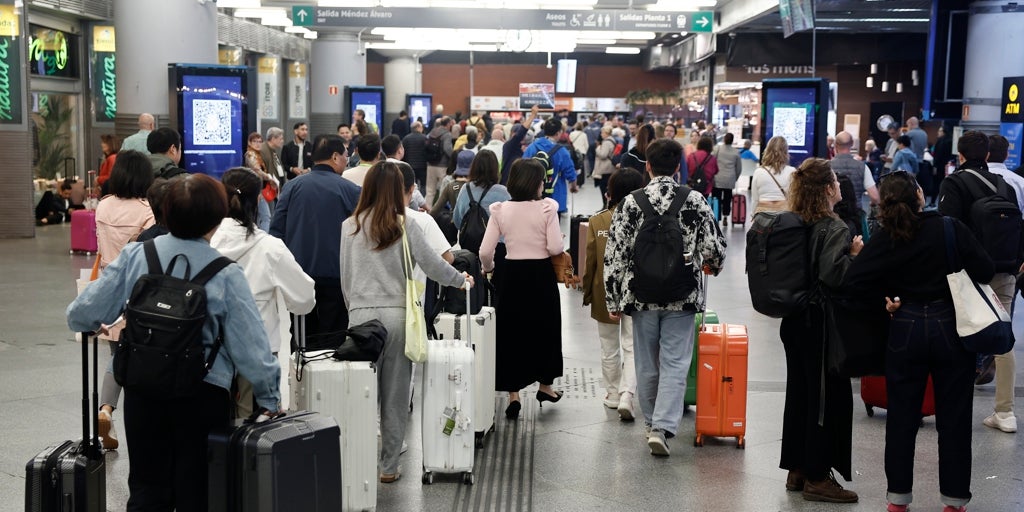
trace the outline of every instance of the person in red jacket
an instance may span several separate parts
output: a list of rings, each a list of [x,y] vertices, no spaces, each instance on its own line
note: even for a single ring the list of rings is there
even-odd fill
[[[706,197],[711,193],[714,182],[714,176],[718,173],[717,159],[711,153],[715,144],[710,136],[702,136],[699,140],[697,144],[696,150],[687,156],[687,169],[692,173],[700,171],[704,172],[706,185],[703,190],[698,190]]]
[[[97,185],[102,189],[104,185],[109,178],[115,162],[117,153],[121,150],[121,142],[120,138],[112,134],[104,134],[100,136],[101,142],[101,147],[104,157],[97,176]],[[100,194],[101,196],[106,194]]]

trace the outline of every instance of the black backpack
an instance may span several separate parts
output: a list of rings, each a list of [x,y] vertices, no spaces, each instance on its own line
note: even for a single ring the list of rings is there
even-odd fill
[[[1009,198],[1014,197],[1005,180],[999,179],[995,185],[975,170],[964,168],[962,172],[971,174],[977,180],[962,176],[969,190],[976,199],[970,206],[969,213],[970,226],[985,250],[993,261],[996,272],[1016,274],[1019,270],[1020,262],[1022,227],[1022,216],[1018,204]],[[985,184],[985,190],[978,186],[972,186],[968,181],[979,182]]]
[[[188,174],[185,170],[176,166],[174,163],[170,162],[164,166],[156,172],[156,178],[170,179],[174,177],[179,175]]]
[[[436,165],[440,163],[444,156],[444,145],[441,137],[428,137],[425,146],[424,154],[427,163]]]
[[[707,190],[708,181],[704,171],[704,167],[710,159],[712,155],[709,153],[701,163],[690,174],[687,181],[687,185],[691,188],[698,191],[703,195],[705,190]]]
[[[754,215],[746,240],[746,270],[752,305],[756,311],[773,318],[782,318],[805,308],[811,296],[811,269],[809,245],[809,228],[798,214],[788,212],[761,212]]]
[[[193,396],[198,393],[204,378],[214,363],[223,341],[223,332],[218,334],[208,357],[204,357],[202,333],[207,317],[207,300],[205,284],[233,261],[225,257],[218,257],[189,280],[191,270],[187,258],[182,253],[174,256],[164,273],[154,243],[151,239],[142,244],[148,265],[148,273],[140,277],[134,286],[124,311],[125,323],[113,360],[113,371],[116,382],[125,388],[154,398],[165,399]],[[184,278],[173,277],[172,273],[180,257],[186,265]]]
[[[490,185],[485,188],[478,202],[474,196],[469,183],[465,187],[469,200],[469,206],[462,219],[458,237],[460,247],[475,254],[479,254],[480,247],[485,233],[489,216],[482,206],[481,203],[486,196],[491,187]]]
[[[555,145],[550,154],[546,151],[540,150],[532,157],[541,164],[545,170],[543,197],[552,197],[556,181],[556,172],[553,167],[553,157],[561,149],[565,147],[560,145]]]
[[[676,194],[667,211],[660,215],[656,212],[643,189],[631,193],[643,214],[643,221],[639,228],[635,239],[632,259],[634,276],[629,286],[638,301],[653,304],[664,304],[684,300],[698,286],[693,267],[692,256],[686,259],[686,249],[679,214],[691,190],[686,185],[676,189]]]

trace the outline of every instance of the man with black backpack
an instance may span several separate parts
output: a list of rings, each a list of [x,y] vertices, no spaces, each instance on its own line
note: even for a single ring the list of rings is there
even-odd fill
[[[178,166],[182,157],[182,145],[180,136],[177,132],[169,128],[163,127],[149,133],[146,144],[150,154],[149,158],[156,178],[163,178],[168,179],[188,173]]]
[[[560,204],[558,211],[560,215],[567,211],[567,190],[575,194],[579,189],[576,181],[577,173],[571,154],[565,147],[558,144],[558,139],[564,128],[560,120],[556,118],[549,118],[543,125],[544,137],[536,139],[523,153],[523,158],[536,158],[544,165],[546,173],[544,187],[544,197],[550,197]]]
[[[1024,257],[1022,240],[1022,217],[1015,192],[1002,177],[990,171],[986,161],[989,156],[990,144],[989,137],[979,131],[966,131],[957,142],[960,165],[955,172],[941,182],[938,209],[942,215],[956,218],[964,222],[972,231],[995,264],[996,274],[990,284],[1006,310],[1010,313],[1015,293],[1015,276]],[[994,354],[996,381],[995,412],[984,420],[984,425],[1010,433],[1017,431],[1017,422],[1013,412],[1013,402],[1015,386],[1015,355],[1011,350],[1005,354]],[[980,366],[978,383],[982,383],[992,359],[987,357]]]
[[[439,192],[439,184],[446,175],[453,149],[453,139],[451,131],[453,121],[450,117],[444,116],[437,121],[427,137],[424,152],[427,164],[426,185],[426,199],[428,207],[433,204]]]
[[[648,443],[653,455],[667,456],[670,452],[665,440],[676,435],[683,414],[686,379],[694,347],[694,314],[704,309],[704,291],[701,286],[700,272],[717,275],[725,259],[726,241],[720,230],[710,207],[701,193],[675,183],[671,177],[678,171],[683,152],[680,143],[669,139],[657,139],[648,146],[646,169],[652,180],[646,187],[626,196],[612,218],[605,257],[605,284],[609,314],[614,321],[622,314],[630,315],[633,321],[634,349],[637,380],[637,397],[649,432]]]

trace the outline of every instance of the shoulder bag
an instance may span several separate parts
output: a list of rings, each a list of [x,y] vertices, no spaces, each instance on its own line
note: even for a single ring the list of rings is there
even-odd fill
[[[406,232],[404,218],[399,218],[402,225],[403,267],[406,284],[406,298],[405,303],[406,315],[405,338],[405,356],[413,362],[423,363],[426,359],[427,353],[427,330],[424,311],[420,297],[424,294],[424,285],[413,277],[413,265]]]

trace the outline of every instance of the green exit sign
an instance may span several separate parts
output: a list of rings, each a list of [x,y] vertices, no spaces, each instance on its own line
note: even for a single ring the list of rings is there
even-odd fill
[[[292,11],[292,22],[294,26],[313,26],[314,22],[314,6],[293,6]]]
[[[700,11],[692,14],[691,17],[690,32],[713,32],[713,17],[714,13],[710,11]]]

